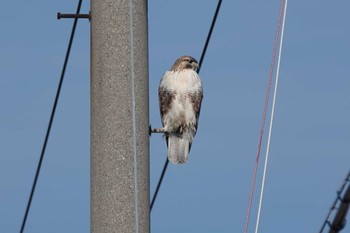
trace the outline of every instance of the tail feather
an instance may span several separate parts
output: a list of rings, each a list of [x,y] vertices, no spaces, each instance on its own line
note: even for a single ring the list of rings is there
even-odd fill
[[[168,159],[174,164],[180,163],[184,163],[188,160],[189,156],[190,142],[188,139],[181,138],[177,136],[173,135],[169,135],[168,140]]]

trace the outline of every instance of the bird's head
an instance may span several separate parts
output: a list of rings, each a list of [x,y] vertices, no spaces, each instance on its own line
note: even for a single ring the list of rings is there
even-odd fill
[[[183,56],[179,58],[175,61],[175,62],[171,69],[171,70],[176,71],[184,70],[185,69],[189,69],[196,70],[199,66],[199,65],[196,59],[190,56]]]

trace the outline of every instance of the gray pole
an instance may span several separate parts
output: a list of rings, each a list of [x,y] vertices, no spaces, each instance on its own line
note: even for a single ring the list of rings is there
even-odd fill
[[[91,208],[91,233],[146,233],[150,231],[149,218],[149,149],[148,74],[147,0],[91,0]]]

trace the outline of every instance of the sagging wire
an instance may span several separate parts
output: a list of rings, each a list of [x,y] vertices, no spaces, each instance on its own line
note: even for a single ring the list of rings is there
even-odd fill
[[[20,233],[23,233],[25,228],[32,201],[39,176],[46,149],[50,134],[58,102],[65,74],[68,63],[71,50],[77,25],[78,19],[79,18],[75,18],[73,25],[65,57],[57,90],[55,98],[48,125],[42,149],[37,167],[32,186],[25,212],[22,222],[20,230]],[[82,4],[82,0],[79,0],[77,7],[76,14],[80,13],[81,6]]]

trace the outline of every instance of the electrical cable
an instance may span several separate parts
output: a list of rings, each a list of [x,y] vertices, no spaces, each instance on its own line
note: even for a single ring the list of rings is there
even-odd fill
[[[219,0],[216,8],[215,12],[210,28],[205,44],[199,61],[199,67],[197,69],[197,73],[199,73],[204,59],[209,42],[214,28],[219,11],[221,7],[222,0]]]
[[[282,23],[280,41],[278,58],[276,71],[275,84],[272,106],[270,118],[270,122],[268,136],[266,153],[263,173],[261,190],[260,195],[258,211],[256,223],[255,233],[258,233],[259,226],[261,213],[265,183],[266,177],[267,167],[269,156],[271,137],[272,133],[272,129],[274,117],[276,101],[277,97],[277,93],[279,77],[280,65],[282,52],[284,35],[285,27],[286,16],[287,12],[288,0],[285,0],[284,7],[283,19]],[[282,0],[281,4],[283,4],[283,0]]]
[[[275,63],[277,51],[278,42],[281,23],[282,16],[283,12],[283,7],[284,1],[282,0],[280,6],[279,14],[278,19],[275,36],[272,56],[271,63],[269,71],[269,77],[268,81],[266,94],[265,99],[263,114],[261,125],[259,140],[256,156],[254,169],[252,179],[249,199],[245,223],[243,231],[245,233],[249,232],[248,231],[249,222],[253,196],[255,188],[257,172],[259,161],[262,143],[263,136],[265,127],[265,123],[267,116],[267,112],[272,81]]]
[[[156,188],[154,195],[151,202],[150,209],[151,211],[153,207],[153,206],[158,194],[158,192],[162,183],[162,181],[163,179],[168,166],[169,162],[168,158],[166,158],[166,161],[163,168],[161,175]]]
[[[199,73],[204,59],[209,42],[211,38],[211,37],[216,21],[221,6],[222,0],[218,0],[218,2],[213,19],[207,37],[201,56],[199,62],[199,66],[197,69],[197,73]],[[163,169],[160,177],[158,181],[156,189],[151,202],[150,209],[151,211],[153,207],[155,202],[161,185],[168,166],[169,161],[166,157],[166,161],[163,167]]]
[[[42,149],[37,167],[35,175],[30,194],[27,204],[25,212],[21,226],[20,233],[23,233],[31,205],[35,190],[39,175],[41,167],[49,137],[55,114],[60,94],[65,74],[66,69],[68,62],[71,49],[74,38],[76,28],[78,20],[78,18],[75,18],[73,25],[69,42],[65,57],[64,63],[62,69],[60,78],[52,110],[44,141]],[[79,0],[77,7],[76,14],[80,13],[81,6],[82,4],[82,0]]]
[[[320,233],[322,233],[327,225],[331,226],[330,222],[330,218],[332,214],[332,212],[336,210],[337,208],[337,203],[340,202],[341,202],[345,199],[341,197],[341,195],[345,189],[346,185],[349,184],[348,188],[349,186],[350,188],[350,171],[349,171],[341,187],[337,192],[337,196],[334,201],[326,218],[319,232]],[[338,209],[340,209],[339,207]]]

